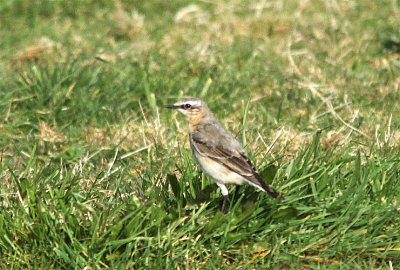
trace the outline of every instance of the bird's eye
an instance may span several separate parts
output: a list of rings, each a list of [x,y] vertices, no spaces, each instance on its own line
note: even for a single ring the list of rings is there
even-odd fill
[[[184,107],[186,109],[190,109],[191,107],[191,105],[189,104],[185,104]]]

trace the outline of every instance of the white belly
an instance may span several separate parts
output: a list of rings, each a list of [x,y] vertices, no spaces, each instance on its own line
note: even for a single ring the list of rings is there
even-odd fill
[[[236,173],[231,171],[224,166],[212,160],[197,153],[194,153],[195,157],[198,162],[201,166],[204,172],[210,177],[214,179],[217,183],[242,185],[245,181],[243,177]]]

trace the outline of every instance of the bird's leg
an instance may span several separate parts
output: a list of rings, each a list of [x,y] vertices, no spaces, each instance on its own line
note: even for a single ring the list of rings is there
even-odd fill
[[[227,214],[229,209],[230,203],[229,196],[227,195],[222,197],[224,198],[223,201],[222,207],[221,211],[224,213],[222,214]]]
[[[221,192],[224,198],[221,211],[225,214],[228,212],[230,203],[228,194],[228,190],[225,185],[221,183],[217,183],[217,184],[221,190]]]

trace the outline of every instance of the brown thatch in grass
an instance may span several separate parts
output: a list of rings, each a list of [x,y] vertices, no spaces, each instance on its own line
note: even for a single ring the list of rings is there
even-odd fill
[[[139,13],[135,10],[129,12],[125,11],[120,1],[119,0],[115,2],[115,9],[112,13],[110,17],[111,21],[113,22],[113,26],[111,30],[111,34],[118,38],[127,38],[132,39],[143,30],[144,24],[144,16]]]
[[[62,133],[58,131],[53,127],[49,126],[46,122],[40,121],[38,126],[39,128],[39,136],[40,140],[44,142],[48,142],[53,143],[60,142],[64,141],[64,137]]]
[[[47,37],[41,37],[37,42],[19,50],[15,55],[14,57],[16,61],[19,65],[21,65],[27,62],[41,62],[45,59],[49,57],[54,53],[55,49],[61,47],[61,46]]]
[[[117,146],[121,149],[128,151],[134,150],[142,147],[156,143],[161,144],[166,143],[163,138],[166,128],[165,126],[159,126],[154,123],[130,121],[130,122],[123,123],[115,125],[111,125],[106,128],[89,128],[85,130],[85,140],[91,144],[98,144],[105,148],[111,148]]]

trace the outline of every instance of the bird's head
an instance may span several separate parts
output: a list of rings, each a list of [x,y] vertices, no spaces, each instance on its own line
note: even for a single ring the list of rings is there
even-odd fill
[[[179,110],[178,111],[185,115],[188,120],[190,125],[197,125],[203,120],[209,117],[212,117],[212,115],[208,108],[207,104],[203,101],[197,98],[183,98],[172,105],[168,105],[164,107],[166,108]]]

